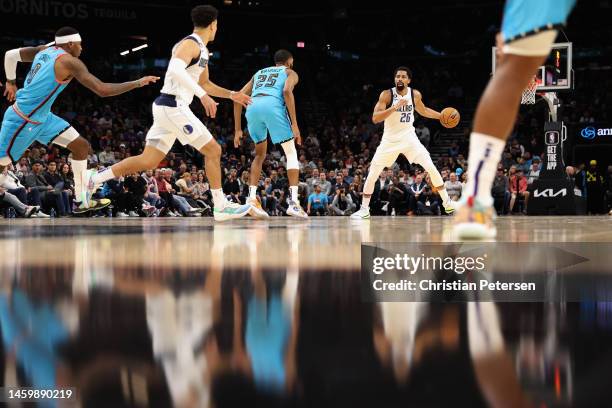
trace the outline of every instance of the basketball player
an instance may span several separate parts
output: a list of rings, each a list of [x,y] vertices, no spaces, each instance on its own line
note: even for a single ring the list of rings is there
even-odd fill
[[[496,237],[496,229],[493,223],[494,210],[491,190],[498,163],[516,118],[522,92],[546,58],[557,35],[557,28],[565,24],[567,18],[575,4],[575,0],[506,0],[501,33],[497,35],[498,64],[495,74],[490,81],[481,98],[476,111],[468,158],[468,178],[464,196],[460,203],[460,209],[454,221],[454,234],[457,239],[483,239]]]
[[[372,121],[376,124],[384,121],[384,131],[381,142],[374,155],[364,187],[362,204],[360,210],[350,216],[354,219],[368,219],[370,215],[369,205],[376,181],[383,169],[392,165],[400,154],[404,155],[410,162],[421,165],[430,176],[434,188],[442,198],[445,211],[449,214],[453,212],[454,208],[444,186],[443,179],[434,165],[428,152],[417,137],[413,124],[415,110],[423,117],[440,120],[441,113],[425,106],[420,92],[409,87],[412,77],[411,71],[406,67],[400,67],[395,70],[395,88],[381,92],[372,116]]]
[[[281,145],[286,155],[287,169],[291,194],[287,214],[292,216],[304,218],[308,217],[304,210],[300,206],[298,198],[299,166],[295,142],[301,145],[301,138],[297,120],[293,90],[299,79],[297,73],[292,69],[293,63],[293,56],[288,50],[278,50],[274,56],[275,66],[265,68],[257,71],[253,77],[240,91],[253,96],[253,103],[247,108],[246,115],[249,133],[256,146],[255,157],[251,165],[249,192],[248,202],[253,206],[255,215],[264,218],[268,217],[256,197],[256,192],[267,150],[267,135],[269,131],[272,143]],[[239,146],[243,135],[241,122],[242,106],[234,102],[235,137],[234,141],[235,147]]]
[[[72,152],[71,164],[74,176],[77,207],[75,214],[107,207],[111,200],[92,200],[85,187],[87,183],[87,160],[89,149],[89,142],[64,120],[50,112],[51,107],[58,96],[67,86],[73,78],[101,97],[118,95],[157,81],[158,77],[146,76],[138,80],[124,83],[104,83],[90,73],[85,65],[79,58],[82,51],[81,38],[77,30],[70,27],[63,27],[55,33],[55,46],[28,47],[10,50],[5,53],[4,65],[7,80],[4,94],[10,102],[15,103],[5,111],[0,132],[0,166],[4,166],[19,159],[27,148],[35,141],[45,144],[55,144],[68,149]],[[17,92],[16,79],[16,69],[18,62],[32,62],[32,68],[26,78],[24,87]]]
[[[87,188],[94,190],[102,183],[113,178],[149,169],[155,168],[167,154],[177,139],[183,144],[189,144],[201,152],[205,157],[205,166],[213,196],[215,220],[221,221],[244,216],[251,210],[251,205],[240,205],[227,201],[221,187],[221,170],[220,166],[221,148],[208,130],[189,108],[194,96],[198,97],[209,117],[214,118],[217,110],[217,104],[210,96],[230,99],[245,106],[252,101],[247,95],[228,90],[213,83],[209,78],[207,43],[214,40],[217,30],[218,10],[208,4],[194,7],[191,16],[194,27],[194,32],[180,41],[172,48],[172,57],[169,63],[160,95],[153,104],[153,124],[146,137],[146,145],[142,154],[127,158],[107,169],[94,175]]]

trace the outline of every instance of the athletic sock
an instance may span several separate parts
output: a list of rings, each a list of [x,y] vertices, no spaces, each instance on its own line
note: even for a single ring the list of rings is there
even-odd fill
[[[112,169],[112,167],[108,167],[102,171],[95,174],[94,174],[93,178],[93,182],[96,184],[101,184],[116,177]]]
[[[291,186],[289,187],[291,194],[291,200],[295,203],[297,204],[299,202],[298,197],[298,186]]]
[[[87,160],[77,160],[71,159],[70,163],[73,172],[75,185],[75,201],[79,202],[83,201],[82,194],[86,187],[85,182],[87,170]]]
[[[371,196],[369,197],[363,197],[361,207],[364,208],[368,208],[369,210],[369,205],[371,197]]]
[[[506,143],[505,140],[482,134],[473,132],[470,137],[470,143],[468,161],[468,178],[465,190],[466,195],[475,197],[481,204],[489,206],[493,205],[493,199],[491,195],[491,189],[496,173],[497,166]]]
[[[256,199],[257,186],[250,185],[249,188],[249,199],[254,200]]]
[[[214,207],[218,209],[222,209],[225,207],[226,203],[226,199],[222,189],[211,189],[211,192],[213,196],[213,199]]]

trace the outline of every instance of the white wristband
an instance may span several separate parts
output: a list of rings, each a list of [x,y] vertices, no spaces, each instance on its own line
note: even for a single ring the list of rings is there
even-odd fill
[[[200,86],[198,85],[195,91],[195,95],[199,98],[200,98],[206,95],[207,94],[205,90]]]
[[[13,49],[6,52],[5,55],[4,63],[6,79],[13,82],[16,78],[16,71],[17,65],[21,60],[20,49]]]

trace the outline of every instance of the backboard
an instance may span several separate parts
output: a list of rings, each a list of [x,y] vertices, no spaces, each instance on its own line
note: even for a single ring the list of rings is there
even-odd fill
[[[544,64],[537,72],[538,87],[537,92],[553,92],[572,89],[574,85],[573,82],[572,55],[572,42],[558,43],[553,44],[551,51]],[[497,60],[496,55],[496,47],[492,47],[492,74],[495,73]]]

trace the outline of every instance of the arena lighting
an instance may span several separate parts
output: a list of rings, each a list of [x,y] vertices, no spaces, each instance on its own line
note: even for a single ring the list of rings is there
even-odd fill
[[[126,56],[125,55],[129,54],[130,51],[128,50],[127,50],[120,52],[121,57],[122,56]]]
[[[132,52],[135,52],[148,47],[148,44],[144,43],[146,44],[141,45],[131,49]]]
[[[305,42],[300,41],[298,42],[297,43],[297,48],[305,48]]]

